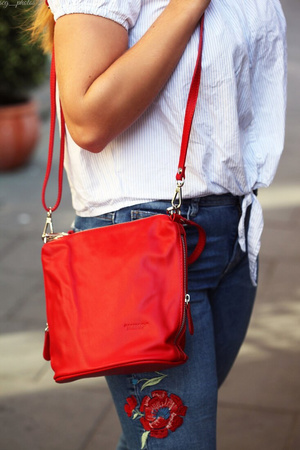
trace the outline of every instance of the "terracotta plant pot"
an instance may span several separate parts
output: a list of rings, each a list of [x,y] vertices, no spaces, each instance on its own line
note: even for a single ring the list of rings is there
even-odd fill
[[[40,121],[36,102],[32,101],[6,106],[0,106],[0,170],[10,170],[26,164],[29,160],[35,149],[40,133]]]

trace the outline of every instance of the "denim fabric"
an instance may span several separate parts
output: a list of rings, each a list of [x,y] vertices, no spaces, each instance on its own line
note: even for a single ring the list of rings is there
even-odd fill
[[[189,268],[188,279],[188,289],[191,299],[191,309],[195,330],[193,337],[187,331],[186,349],[189,359],[187,364],[159,372],[106,377],[112,394],[124,433],[118,445],[118,450],[139,450],[143,448],[149,450],[214,450],[216,446],[216,425],[217,391],[227,375],[237,355],[246,333],[253,306],[256,290],[250,279],[247,253],[241,251],[238,241],[238,225],[241,214],[241,198],[228,194],[185,200],[181,209],[182,215],[198,223],[205,229],[207,237],[206,247],[198,260]],[[153,214],[164,213],[170,205],[168,201],[156,201],[127,208],[101,216],[90,218],[75,217],[75,231],[114,224],[146,217]],[[197,236],[193,228],[187,228],[188,251],[193,249]]]

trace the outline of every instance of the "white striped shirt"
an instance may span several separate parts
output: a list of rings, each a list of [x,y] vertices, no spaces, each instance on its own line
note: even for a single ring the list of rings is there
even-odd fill
[[[256,263],[263,225],[262,209],[252,190],[268,186],[272,181],[283,149],[286,99],[286,58],[285,21],[279,0],[212,0],[206,11],[201,86],[192,128],[187,158],[186,180],[183,190],[184,198],[227,193],[244,196],[243,211],[239,228],[239,240],[241,248],[245,250],[244,219],[247,206],[253,204],[248,235],[248,244],[250,271],[253,283],[256,279]],[[100,154],[94,154],[78,147],[68,133],[65,165],[71,189],[74,209],[79,216],[94,216],[136,204],[161,199],[171,199],[174,192],[185,107],[198,48],[199,32],[195,30],[178,65],[166,86],[147,110],[129,129],[116,138]],[[97,15],[111,19],[121,24],[128,30],[130,47],[137,42],[167,5],[168,0],[48,0],[55,19],[65,14],[74,13],[84,13]]]

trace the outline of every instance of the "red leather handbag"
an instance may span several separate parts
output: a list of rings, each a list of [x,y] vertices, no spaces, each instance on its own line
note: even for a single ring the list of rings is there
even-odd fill
[[[181,191],[184,180],[185,162],[190,131],[200,83],[203,34],[203,18],[201,18],[199,52],[187,104],[177,179],[177,186],[169,214],[161,214],[131,222],[73,233],[53,233],[52,213],[58,206],[61,200],[64,145],[64,120],[61,112],[61,150],[58,199],[54,207],[46,207],[45,192],[51,169],[55,120],[55,70],[53,58],[51,73],[51,127],[48,164],[42,194],[43,205],[47,212],[47,218],[43,234],[42,260],[46,301],[47,327],[45,337],[44,358],[50,360],[56,382],[63,383],[86,377],[160,370],[183,364],[188,358],[184,351],[186,323],[193,334],[187,282],[187,267],[199,257],[205,245],[205,233],[199,225],[187,220],[180,215]],[[199,234],[199,240],[192,254],[187,256],[185,225],[197,227]]]

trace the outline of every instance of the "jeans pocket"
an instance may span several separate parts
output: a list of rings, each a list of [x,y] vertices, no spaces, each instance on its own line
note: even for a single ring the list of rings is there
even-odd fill
[[[142,210],[138,209],[140,210],[131,210],[131,221],[150,217],[163,213],[160,211],[152,211]]]
[[[95,223],[101,224],[98,226],[102,226],[113,225],[114,223],[115,213],[113,212],[109,212],[95,217]]]
[[[223,276],[224,276],[230,272],[232,270],[239,264],[242,259],[242,258],[246,256],[246,253],[242,251],[241,246],[240,248],[239,239],[237,235],[237,238],[234,244],[233,251],[231,256],[225,269],[224,268]]]
[[[237,264],[239,264],[243,259],[244,258],[248,258],[248,237],[247,239],[248,234],[249,224],[251,210],[251,206],[250,204],[246,213],[244,225],[245,229],[246,241],[246,251],[243,251],[240,246],[239,241],[239,236],[237,236],[232,255],[226,268],[224,272],[224,276],[226,274],[235,268]],[[241,216],[241,210],[240,212],[240,218]]]
[[[84,217],[76,216],[73,229],[76,232],[83,231],[88,229],[97,228],[108,226],[114,224],[115,214],[114,212],[110,212],[98,216],[92,217]]]

